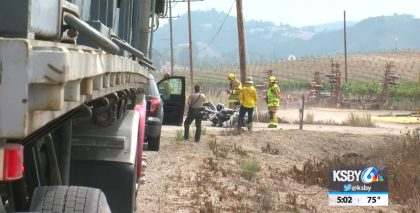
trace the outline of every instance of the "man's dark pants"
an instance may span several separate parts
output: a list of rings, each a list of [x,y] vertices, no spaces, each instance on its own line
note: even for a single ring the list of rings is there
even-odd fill
[[[244,121],[244,117],[247,112],[248,118],[247,124],[248,124],[252,123],[253,119],[253,112],[254,108],[249,108],[242,106],[241,106],[239,111],[239,115],[238,128],[239,129],[245,125],[243,125]]]
[[[199,142],[201,134],[201,128],[202,114],[200,113],[199,112],[200,109],[190,109],[188,112],[187,117],[184,122],[184,139],[187,140],[188,140],[189,136],[189,127],[193,120],[195,120],[196,131],[195,134],[195,142]]]

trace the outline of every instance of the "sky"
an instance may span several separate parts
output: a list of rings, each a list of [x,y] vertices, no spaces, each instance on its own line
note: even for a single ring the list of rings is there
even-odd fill
[[[276,24],[288,24],[295,27],[307,26],[334,22],[343,20],[343,11],[346,10],[346,19],[350,21],[359,21],[371,17],[384,15],[403,14],[411,14],[418,18],[420,17],[420,0],[242,0],[244,20],[255,20],[270,21]],[[206,0],[202,1],[192,0],[191,5],[191,10],[209,10],[213,8],[219,11],[223,11],[227,13],[233,5],[230,15],[236,16],[236,11],[235,0]],[[187,2],[183,3],[173,3],[173,16],[181,15],[187,13]]]

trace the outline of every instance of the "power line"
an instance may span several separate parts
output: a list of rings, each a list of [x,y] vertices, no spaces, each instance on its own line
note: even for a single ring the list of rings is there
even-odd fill
[[[234,0],[228,12],[219,28],[217,32],[216,33],[203,49],[204,49],[204,50],[208,48],[209,46],[214,40],[218,35],[223,27],[228,17],[229,16],[232,9],[235,3],[235,0]]]

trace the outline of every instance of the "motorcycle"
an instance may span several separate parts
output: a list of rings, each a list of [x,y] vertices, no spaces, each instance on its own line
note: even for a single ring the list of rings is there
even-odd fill
[[[237,125],[239,117],[239,110],[237,109],[232,109],[228,108],[223,104],[220,103],[215,106],[213,104],[209,103],[205,103],[203,104],[204,108],[204,111],[203,120],[208,120],[212,122],[212,126],[221,127],[225,126],[226,127],[233,127]]]

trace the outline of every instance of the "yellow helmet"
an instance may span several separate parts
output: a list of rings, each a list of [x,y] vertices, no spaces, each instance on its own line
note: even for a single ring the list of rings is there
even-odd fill
[[[237,77],[232,73],[228,75],[228,80],[232,81],[233,80]]]
[[[276,82],[276,77],[272,76],[269,77],[269,82],[272,83]]]

